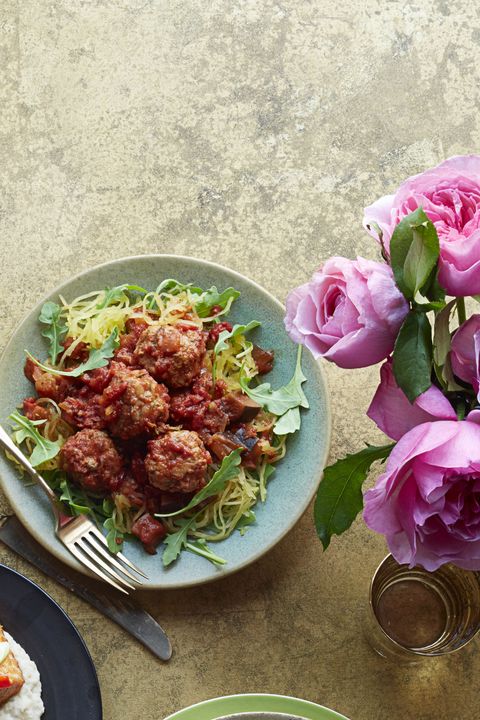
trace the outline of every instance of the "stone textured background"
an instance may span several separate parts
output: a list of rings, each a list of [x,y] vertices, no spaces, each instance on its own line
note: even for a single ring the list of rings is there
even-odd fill
[[[464,0],[344,0],[108,0],[2,0],[0,11],[0,256],[2,271],[0,315],[2,346],[26,310],[50,288],[76,272],[108,259],[135,253],[174,252],[218,261],[254,278],[283,300],[290,287],[305,280],[321,260],[334,253],[375,258],[378,249],[361,228],[363,206],[392,189],[405,177],[456,153],[475,152],[479,142],[480,20],[475,4]],[[397,667],[378,659],[363,641],[361,629],[370,575],[385,552],[384,544],[359,522],[323,556],[308,513],[285,541],[255,566],[230,579],[198,590],[144,596],[145,603],[169,631],[176,650],[172,662],[163,666],[97,613],[1,549],[0,559],[38,580],[69,612],[86,639],[98,669],[107,719],[156,720],[194,701],[239,691],[267,691],[297,695],[331,706],[355,720],[478,719],[478,644],[450,659],[413,667]],[[333,458],[378,436],[363,414],[376,383],[377,368],[349,374],[328,366],[334,412]],[[132,680],[129,667],[132,663],[143,670]]]

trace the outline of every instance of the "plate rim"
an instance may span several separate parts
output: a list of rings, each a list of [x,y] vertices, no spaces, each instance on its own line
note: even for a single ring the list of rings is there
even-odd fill
[[[103,716],[103,702],[100,684],[95,664],[87,645],[78,628],[68,614],[50,594],[34,581],[29,578],[20,572],[10,567],[3,562],[0,562],[0,572],[7,571],[46,597],[46,598],[64,618],[73,630],[76,638],[79,642],[83,650],[93,674],[97,694],[99,715],[97,720],[102,720]],[[23,649],[28,653],[28,648]]]
[[[204,585],[230,576],[244,569],[254,563],[269,552],[282,541],[304,516],[319,486],[330,452],[332,432],[332,420],[331,401],[328,381],[321,363],[314,360],[314,367],[325,387],[325,422],[324,433],[326,440],[320,470],[312,491],[305,499],[303,506],[294,522],[273,541],[267,544],[244,561],[231,568],[225,568],[222,573],[198,580],[178,582],[166,586],[155,582],[142,586],[142,590],[150,591],[183,589]],[[268,290],[255,281],[239,272],[215,262],[191,256],[161,253],[146,253],[148,254],[127,255],[100,263],[70,276],[43,295],[37,303],[24,314],[9,338],[0,356],[0,366],[13,343],[18,330],[32,314],[39,311],[42,305],[53,295],[59,295],[64,286],[78,280],[94,271],[128,262],[142,260],[162,260],[185,261],[226,272],[252,285],[259,291],[266,294],[280,310],[285,311],[285,306]],[[90,573],[72,557],[62,555],[57,549],[55,545],[51,546],[46,543],[42,534],[37,532],[28,522],[28,520],[17,508],[9,493],[8,485],[0,473],[0,485],[9,503],[24,527],[44,549],[65,565],[90,577]],[[304,351],[311,353],[305,346]]]
[[[228,695],[201,701],[180,710],[164,718],[164,720],[183,720],[184,714],[192,710],[213,709],[216,713],[215,706],[220,703],[240,701],[241,700],[247,698],[255,704],[256,700],[262,703],[267,700],[271,700],[277,702],[299,705],[301,707],[294,707],[281,710],[270,710],[264,707],[253,708],[238,711],[233,708],[227,708],[226,712],[243,712],[247,713],[258,712],[294,712],[311,710],[320,719],[317,711],[325,711],[330,714],[328,718],[322,720],[348,720],[347,717],[331,709],[308,700],[291,696],[269,693],[240,693],[238,694]],[[218,716],[216,718],[212,716],[209,720],[217,720]],[[313,717],[305,720],[318,720],[312,716]],[[201,720],[207,720],[205,717]]]

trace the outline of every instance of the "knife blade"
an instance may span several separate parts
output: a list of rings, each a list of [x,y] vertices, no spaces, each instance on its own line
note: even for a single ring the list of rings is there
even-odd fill
[[[171,644],[165,632],[155,619],[139,605],[129,598],[123,598],[113,590],[106,589],[97,581],[86,578],[75,571],[69,569],[67,575],[63,564],[50,555],[31,537],[15,516],[0,518],[0,539],[7,547],[44,573],[90,604],[129,633],[161,660],[168,661],[172,654]]]

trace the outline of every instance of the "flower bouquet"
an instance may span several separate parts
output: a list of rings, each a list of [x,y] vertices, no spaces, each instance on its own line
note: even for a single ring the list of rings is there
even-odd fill
[[[392,441],[380,447],[370,445],[326,468],[315,503],[315,527],[326,550],[332,537],[348,529],[364,504],[364,521],[372,529],[385,535],[391,552],[399,564],[420,565],[430,572],[449,562],[468,570],[480,570],[480,313],[467,317],[465,299],[468,295],[480,302],[480,156],[455,157],[403,183],[396,193],[382,198],[365,210],[364,227],[378,241],[383,262],[330,257],[308,283],[293,290],[287,299],[286,328],[293,340],[306,345],[316,357],[322,357],[345,369],[361,368],[382,361],[380,383],[366,413]],[[362,485],[375,461],[387,463],[375,486],[362,497]]]

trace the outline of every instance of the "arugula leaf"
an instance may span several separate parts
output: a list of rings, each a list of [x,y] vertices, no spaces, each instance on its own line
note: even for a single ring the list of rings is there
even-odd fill
[[[59,499],[63,502],[66,503],[71,510],[73,515],[91,514],[92,509],[84,493],[80,491],[80,498],[76,497],[66,477],[60,482],[61,495]],[[83,502],[83,504],[79,504]]]
[[[236,477],[238,473],[237,469],[241,461],[240,455],[242,451],[240,447],[231,452],[228,456],[224,457],[220,466],[209,481],[190,501],[185,507],[175,512],[167,514],[161,514],[157,513],[155,517],[173,517],[183,513],[194,508],[205,500],[222,492],[228,481]]]
[[[274,430],[277,435],[284,435],[294,433],[301,428],[301,419],[299,407],[298,406],[290,409],[276,420],[274,426]]]
[[[166,293],[173,294],[177,294],[187,289],[194,294],[201,295],[204,291],[200,288],[192,285],[191,283],[185,284],[173,278],[170,278],[163,281],[157,288],[155,292],[158,294]]]
[[[241,536],[244,536],[248,529],[250,525],[254,524],[256,521],[256,516],[253,510],[247,510],[242,516],[238,522],[236,528],[240,533]]]
[[[241,378],[240,383],[243,390],[249,397],[257,402],[273,414],[280,416],[284,415],[289,410],[298,407],[308,408],[309,404],[302,388],[302,384],[306,379],[301,367],[301,358],[302,346],[298,347],[296,366],[293,377],[288,384],[276,390],[272,390],[270,383],[264,383],[253,388],[248,387],[248,382],[246,378]],[[291,416],[288,422],[296,419]]]
[[[105,521],[102,526],[108,531],[106,537],[107,544],[109,549],[112,553],[117,553],[121,551],[123,545],[124,537],[124,533],[120,532],[116,527],[114,521],[112,517],[105,519]]]
[[[439,256],[439,240],[435,227],[421,207],[419,207],[399,222],[395,228],[390,241],[390,253],[391,265],[397,285],[405,297],[409,300],[413,300],[418,292],[427,293],[431,282],[431,274],[437,264]]]
[[[35,358],[26,350],[25,351],[28,357],[39,367],[46,372],[51,374],[69,377],[78,377],[91,370],[106,366],[109,360],[113,355],[115,350],[119,345],[118,334],[118,330],[116,327],[100,348],[90,350],[89,357],[84,363],[69,371],[62,371],[44,364],[39,361]]]
[[[205,540],[206,539],[195,539],[197,540],[190,541],[185,544],[185,549],[191,552],[201,556],[205,558],[211,562],[216,565],[225,565],[227,561],[215,554],[210,548]]]
[[[378,447],[369,446],[354,454],[350,454],[326,468],[315,499],[314,516],[316,530],[325,551],[328,547],[333,534],[340,535],[348,529],[363,506],[362,486],[373,463],[378,460],[386,459],[395,445],[391,445]]]
[[[136,292],[142,294],[146,294],[147,290],[137,285],[133,285],[123,284],[123,285],[112,287],[113,288],[106,287],[104,291],[104,298],[96,305],[96,309],[100,310],[105,308],[122,299],[126,292]]]
[[[42,436],[36,428],[36,426],[43,424],[45,420],[32,421],[15,410],[8,418],[14,422],[14,435],[15,441],[19,446],[28,438],[34,441],[35,446],[29,458],[31,465],[35,467],[39,466],[55,457],[61,449],[61,442],[48,440]]]
[[[395,343],[393,354],[393,372],[398,385],[403,391],[411,403],[431,386],[431,373],[433,358],[432,333],[430,323],[426,314],[412,310],[407,315],[401,327]]]
[[[217,342],[214,347],[214,353],[216,354],[228,348],[227,340],[232,340],[241,335],[243,335],[262,324],[258,321],[252,321],[245,325],[235,324],[231,331],[225,330],[222,331],[219,336]]]
[[[181,519],[177,521],[179,527],[177,531],[166,536],[164,540],[165,549],[163,553],[162,560],[164,567],[168,566],[176,560],[180,553],[185,547],[188,541],[188,532],[195,529],[196,515],[188,519]]]
[[[39,317],[39,321],[47,327],[42,330],[42,336],[46,338],[50,341],[49,356],[54,365],[59,354],[63,351],[62,340],[67,331],[66,325],[61,316],[62,308],[54,302],[49,301],[43,304]]]
[[[262,502],[265,502],[267,495],[267,485],[268,481],[271,476],[276,470],[275,466],[270,464],[266,464],[263,471],[263,474],[260,475],[260,498]]]
[[[217,313],[217,317],[225,313],[230,307],[233,301],[240,296],[240,292],[231,287],[226,289],[220,293],[215,286],[213,286],[201,295],[195,306],[195,309],[200,318],[208,317],[214,307],[219,306],[222,308],[222,312]]]

